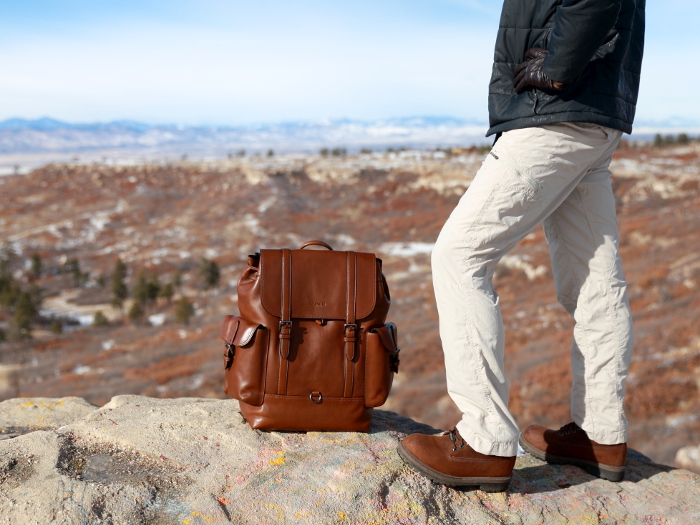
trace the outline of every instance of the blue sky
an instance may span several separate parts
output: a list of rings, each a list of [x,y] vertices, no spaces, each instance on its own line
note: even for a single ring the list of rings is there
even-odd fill
[[[12,117],[35,118],[46,116],[77,123],[126,119],[155,123],[233,125],[263,122],[333,118],[374,119],[420,115],[444,115],[486,121],[486,94],[501,3],[495,0],[167,0],[0,0],[0,120]],[[651,1],[647,9],[647,43],[637,120],[660,121],[676,116],[700,123],[698,52],[700,48],[700,3],[696,0]]]

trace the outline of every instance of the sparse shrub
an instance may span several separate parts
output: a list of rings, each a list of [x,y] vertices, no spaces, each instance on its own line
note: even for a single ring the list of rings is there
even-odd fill
[[[654,138],[653,145],[653,147],[657,147],[656,148],[665,146],[666,144],[665,139],[660,135],[662,134],[657,133]]]
[[[186,296],[182,296],[178,302],[177,302],[175,314],[175,322],[187,325],[190,319],[194,313],[194,306]]]
[[[373,153],[371,149],[366,148],[362,148],[360,151],[361,154],[371,154]]]
[[[346,148],[341,148],[337,147],[339,148],[335,148],[331,151],[331,155],[336,157],[340,157],[344,156],[348,153],[347,152]]]
[[[179,290],[182,284],[182,272],[178,269],[175,273],[173,277],[173,281],[172,282],[176,290]]]
[[[133,301],[141,306],[145,306],[149,299],[149,284],[144,271],[142,269],[136,277],[136,281],[133,287],[132,292]]]
[[[159,292],[159,296],[167,300],[168,304],[171,304],[175,291],[175,287],[173,282],[168,282],[160,288]]]
[[[144,308],[142,306],[138,301],[134,300],[127,314],[130,320],[136,322],[142,320],[145,314]]]
[[[11,272],[17,255],[14,249],[13,244],[9,241],[5,241],[2,246],[0,250],[0,275],[5,274],[10,274]]]
[[[109,321],[102,311],[100,310],[101,311],[97,311],[94,315],[93,322],[93,326],[97,327],[101,327],[109,325]]]
[[[38,311],[35,306],[30,292],[20,292],[13,316],[10,323],[10,337],[14,340],[23,340],[30,339],[32,328],[31,324],[33,319],[38,315]]]
[[[63,331],[63,325],[60,321],[56,320],[51,323],[50,327],[50,331],[55,334],[61,334]]]
[[[128,289],[126,284],[127,268],[125,264],[121,259],[117,259],[114,268],[112,276],[112,293],[113,297],[111,303],[113,307],[121,309],[125,300],[128,296]]]
[[[204,289],[214,288],[218,286],[220,279],[220,270],[217,263],[215,262],[202,257],[198,271]]]
[[[685,145],[689,144],[690,140],[688,135],[685,133],[680,133],[677,138],[676,143],[680,145]]]
[[[31,270],[32,276],[36,279],[41,278],[43,267],[43,261],[40,255],[36,252],[31,255]]]
[[[0,273],[0,307],[10,310],[13,310],[18,300],[21,289],[19,285],[10,273]]]
[[[42,307],[43,303],[43,296],[41,288],[35,284],[31,284],[28,289],[27,293],[32,303],[34,309],[36,313],[37,316]]]
[[[324,148],[321,149],[320,152],[319,152],[322,157],[328,157],[330,152],[329,153],[329,149],[324,147]]]
[[[158,275],[157,273],[153,273],[148,280],[147,285],[147,296],[148,304],[154,304],[159,296],[161,288]]]
[[[240,158],[242,158],[246,156],[246,151],[245,149],[241,149],[237,151],[236,156]]]
[[[76,258],[72,258],[66,262],[64,267],[66,271],[72,275],[73,279],[73,287],[80,288],[86,285],[89,280],[89,272],[83,272],[81,269],[79,260]]]
[[[269,149],[267,153],[267,157],[273,157],[275,154],[273,149]]]

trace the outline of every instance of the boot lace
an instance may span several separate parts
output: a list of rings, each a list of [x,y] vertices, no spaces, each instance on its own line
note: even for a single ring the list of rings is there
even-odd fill
[[[457,451],[459,447],[459,449],[463,449],[466,444],[465,440],[461,436],[456,428],[449,431],[449,436],[453,447],[452,451]]]
[[[559,436],[567,435],[581,431],[581,428],[574,422],[572,422],[565,425],[559,429]]]

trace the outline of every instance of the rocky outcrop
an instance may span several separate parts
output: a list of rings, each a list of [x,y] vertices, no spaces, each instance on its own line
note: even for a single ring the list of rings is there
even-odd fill
[[[0,403],[0,424],[16,436],[0,442],[0,521],[3,525],[112,523],[123,524],[303,523],[307,524],[528,523],[690,523],[700,519],[700,475],[655,464],[637,452],[630,453],[626,480],[618,484],[591,477],[578,468],[546,464],[527,455],[518,458],[509,492],[500,494],[456,490],[435,485],[405,467],[395,450],[397,441],[408,432],[438,432],[394,413],[377,410],[369,433],[290,433],[253,431],[243,419],[236,401],[195,398],[157,399],[138,396],[118,396],[99,409],[77,399],[15,399]]]

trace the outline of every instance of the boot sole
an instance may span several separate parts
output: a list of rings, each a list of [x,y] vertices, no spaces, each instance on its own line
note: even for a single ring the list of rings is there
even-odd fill
[[[486,492],[503,492],[507,490],[511,480],[511,476],[503,477],[460,477],[452,476],[439,472],[424,464],[416,458],[404,447],[402,442],[400,442],[397,449],[400,456],[408,465],[425,477],[436,483],[452,487],[474,487]]]
[[[614,482],[618,482],[624,480],[625,470],[624,466],[618,467],[570,456],[560,456],[548,453],[537,448],[532,445],[521,436],[519,442],[522,448],[533,456],[548,463],[561,464],[568,464],[580,467],[590,474],[603,479]]]

